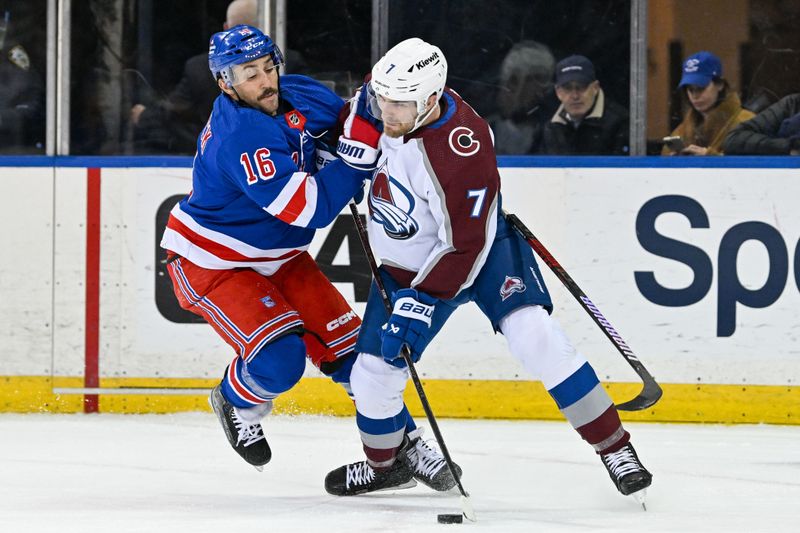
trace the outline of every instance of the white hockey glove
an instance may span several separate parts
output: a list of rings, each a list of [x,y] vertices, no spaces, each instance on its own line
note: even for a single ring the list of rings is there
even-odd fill
[[[381,133],[368,119],[368,112],[366,104],[366,97],[362,88],[357,91],[355,96],[349,101],[350,111],[343,125],[343,133],[339,138],[337,146],[337,154],[347,165],[360,170],[375,170],[380,155],[379,142]]]

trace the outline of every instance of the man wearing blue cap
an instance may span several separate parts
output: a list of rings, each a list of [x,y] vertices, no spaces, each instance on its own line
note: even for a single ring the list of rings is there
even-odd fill
[[[683,73],[678,88],[683,91],[689,108],[683,120],[665,141],[662,155],[722,155],[723,151],[722,144],[726,136],[736,125],[753,117],[753,113],[742,108],[739,97],[722,76],[722,63],[716,55],[707,51],[701,51],[688,57],[683,64]]]
[[[553,155],[627,155],[629,151],[628,134],[628,113],[623,107],[609,100],[605,95],[596,77],[594,67],[590,60],[580,55],[574,55],[561,60],[556,66],[555,79],[556,93],[561,105],[545,128],[543,137],[541,153]]]

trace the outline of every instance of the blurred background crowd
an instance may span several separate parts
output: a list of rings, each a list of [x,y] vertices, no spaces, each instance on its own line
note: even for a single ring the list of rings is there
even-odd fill
[[[209,35],[237,22],[257,25],[264,10],[270,11],[274,35],[287,56],[285,72],[307,74],[326,83],[344,98],[349,96],[376,59],[398,41],[415,35],[441,47],[449,62],[449,84],[492,124],[498,154],[597,155],[650,155],[797,154],[800,144],[800,0],[515,0],[327,0],[83,0],[0,0],[0,153],[80,155],[194,155],[196,138],[218,93],[206,63]],[[631,125],[632,105],[644,98],[645,120]],[[642,62],[631,52],[635,43],[647,43]],[[641,148],[632,151],[632,134]]]

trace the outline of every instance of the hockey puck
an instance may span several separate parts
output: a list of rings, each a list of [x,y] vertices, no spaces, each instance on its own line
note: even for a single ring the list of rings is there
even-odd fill
[[[438,514],[437,519],[438,523],[445,524],[463,523],[463,514]]]

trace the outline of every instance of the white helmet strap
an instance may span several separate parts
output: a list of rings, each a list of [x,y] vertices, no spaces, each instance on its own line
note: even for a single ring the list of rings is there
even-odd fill
[[[418,115],[412,128],[409,132],[410,133],[421,127],[424,122],[434,113],[438,106],[438,100],[433,103],[428,111],[422,115],[422,113],[425,109],[427,102],[431,95],[436,94],[433,93],[417,104],[422,103],[422,109],[418,111]]]

